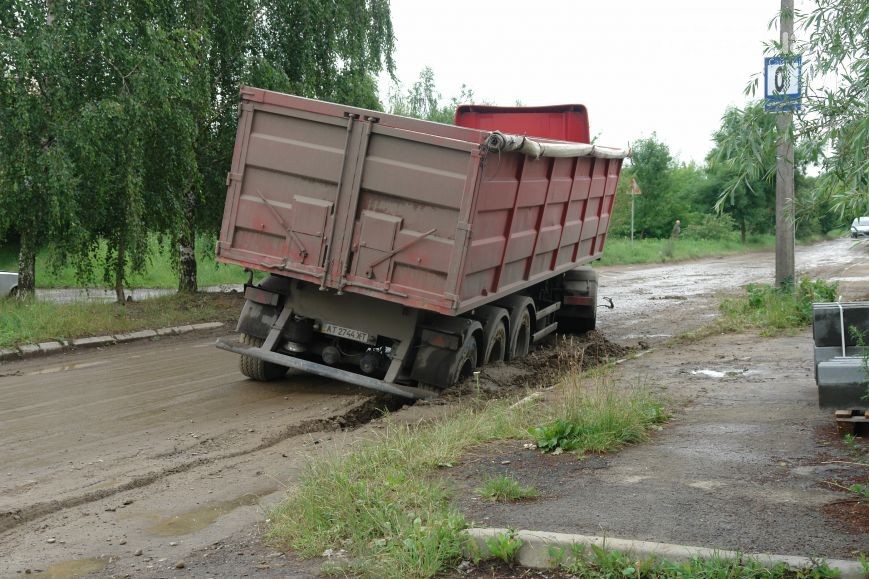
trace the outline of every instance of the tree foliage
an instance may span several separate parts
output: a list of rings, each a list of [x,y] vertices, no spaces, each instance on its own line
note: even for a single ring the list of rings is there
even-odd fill
[[[802,107],[796,114],[796,134],[810,145],[813,161],[818,162],[822,171],[818,183],[819,192],[831,199],[831,206],[840,213],[865,214],[869,209],[869,36],[869,4],[863,0],[813,0],[807,10],[794,10],[795,39],[790,48],[790,53],[803,55]],[[784,48],[777,42],[770,42],[765,46],[768,54],[781,54]],[[760,83],[757,75],[746,88],[746,94],[755,94]],[[769,24],[774,27],[782,16],[778,15]]]
[[[754,102],[741,109],[730,106],[723,115],[721,127],[713,134],[714,147],[708,156],[711,192],[715,196],[714,205],[716,211],[729,213],[738,225],[744,242],[749,229],[767,229],[759,226],[774,223],[776,151],[777,139],[775,116],[764,111],[763,102]]]
[[[676,165],[668,146],[657,138],[654,133],[651,137],[636,141],[632,148],[633,153],[631,159],[634,177],[642,192],[635,200],[635,210],[638,236],[665,237],[669,235],[676,219],[685,218],[680,213],[681,208],[673,191],[672,172]]]
[[[795,52],[802,52],[806,63],[805,92],[803,106],[798,118],[801,132],[814,143],[820,155],[823,171],[819,184],[825,192],[833,196],[836,206],[840,211],[863,215],[869,213],[869,33],[869,4],[864,0],[815,0],[814,6],[808,11],[795,13],[795,25],[799,27]],[[805,40],[800,40],[800,34],[805,35]]]
[[[409,88],[405,91],[400,87],[394,87],[389,99],[390,113],[437,122],[453,124],[456,108],[461,104],[475,104],[475,93],[465,85],[462,86],[458,95],[452,97],[444,104],[442,94],[438,91],[433,70],[429,67],[425,67],[420,73],[418,80]]]
[[[122,299],[125,276],[146,265],[148,236],[157,235],[181,247],[182,288],[195,289],[195,261],[190,265],[197,232],[215,233],[219,222],[235,133],[239,85],[246,84],[380,109],[374,76],[385,67],[391,73],[394,44],[388,0],[114,0],[3,0],[0,5],[0,231],[11,230],[20,237],[23,255],[50,243],[62,257],[77,261],[85,278],[98,247],[108,247],[105,273]]]

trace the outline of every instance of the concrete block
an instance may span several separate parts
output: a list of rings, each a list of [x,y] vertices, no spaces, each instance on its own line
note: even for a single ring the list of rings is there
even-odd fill
[[[696,558],[753,559],[769,567],[782,562],[794,568],[808,567],[814,563],[814,559],[786,555],[752,554],[690,546],[581,535],[520,530],[515,535],[523,543],[518,553],[518,564],[527,567],[541,569],[557,567],[559,563],[568,564],[574,561],[577,552],[582,553],[582,548],[593,545],[627,554],[639,559],[657,558],[677,562]],[[491,553],[485,541],[499,534],[508,533],[509,529],[485,528],[472,528],[468,530],[475,554],[485,557],[491,557]],[[855,579],[864,577],[862,566],[858,561],[827,559],[829,567],[840,570],[842,578]]]
[[[18,351],[13,349],[0,349],[0,361],[7,361],[17,359],[20,355]]]
[[[157,335],[160,336],[173,335],[177,333],[175,328],[173,327],[167,327],[165,328],[161,328],[156,330]]]
[[[841,348],[842,342],[842,320],[844,320],[844,335],[846,346],[856,346],[857,342],[850,332],[852,326],[863,332],[869,331],[869,302],[841,302],[841,312],[840,305],[835,303],[813,303],[813,338],[815,346],[821,347],[828,346],[837,346]]]
[[[183,326],[178,326],[174,328],[175,332],[179,334],[187,333],[193,331],[194,331],[194,329],[192,325],[187,325]]]
[[[866,402],[861,400],[869,381],[869,374],[862,358],[854,357],[838,357],[819,363],[817,369],[817,380],[819,396],[819,407],[824,408],[840,409],[859,408],[866,408]]]
[[[126,342],[138,340],[145,339],[157,336],[157,332],[154,330],[143,330],[135,332],[120,334],[116,334],[114,337],[116,341],[121,342]]]
[[[114,343],[115,339],[111,336],[98,336],[96,337],[92,337],[80,338],[72,340],[72,345],[75,347],[92,347],[103,346]]]
[[[215,329],[223,326],[223,322],[210,322],[206,323],[192,324],[192,328],[196,330],[200,330]]]
[[[49,341],[37,344],[41,352],[46,354],[59,352],[63,350],[63,346],[60,342],[54,341]]]
[[[23,357],[28,357],[38,355],[40,352],[38,345],[34,344],[26,344],[18,347],[19,351]]]

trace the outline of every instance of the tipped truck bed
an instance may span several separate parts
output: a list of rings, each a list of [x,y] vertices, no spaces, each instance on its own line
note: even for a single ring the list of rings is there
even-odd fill
[[[535,158],[516,152],[492,152],[485,146],[490,131],[427,122],[251,88],[243,88],[241,112],[217,254],[219,261],[318,284],[323,289],[360,294],[453,317],[514,293],[602,256],[622,160],[593,157]]]

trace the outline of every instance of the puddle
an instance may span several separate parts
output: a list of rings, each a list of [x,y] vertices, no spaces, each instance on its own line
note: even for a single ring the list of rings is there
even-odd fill
[[[270,490],[247,494],[232,500],[210,503],[184,513],[164,519],[146,530],[153,535],[165,537],[191,534],[205,528],[213,523],[221,516],[229,513],[239,507],[254,505],[258,503],[260,498],[275,491]]]
[[[77,577],[83,577],[90,574],[98,572],[104,569],[108,563],[108,559],[104,558],[91,558],[87,559],[82,559],[62,561],[54,564],[45,569],[39,576],[40,578],[63,579]]]
[[[750,370],[742,368],[744,369],[727,369],[719,371],[720,370],[704,369],[692,370],[690,375],[698,375],[713,378],[722,378],[736,376],[743,376],[749,374]]]
[[[50,374],[73,370],[87,368],[107,364],[108,360],[98,360],[100,361],[85,362],[66,365],[47,368],[31,372],[27,374],[28,376],[46,374]]]

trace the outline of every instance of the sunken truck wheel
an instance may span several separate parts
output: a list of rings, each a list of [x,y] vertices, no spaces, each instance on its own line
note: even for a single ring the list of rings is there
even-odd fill
[[[240,371],[247,377],[259,381],[270,381],[279,379],[285,376],[287,372],[287,368],[278,364],[271,363],[251,356],[241,355],[240,360]],[[241,333],[241,343],[247,345],[257,347],[261,347],[264,341],[263,339]]]
[[[463,345],[455,354],[450,372],[449,385],[450,387],[470,377],[473,373],[477,366],[478,360],[478,349],[476,339],[469,336]]]
[[[488,305],[479,307],[475,311],[473,317],[483,325],[482,336],[477,346],[483,350],[478,351],[478,361],[481,366],[504,361],[507,353],[509,338],[507,331],[507,322],[509,318],[509,312],[504,308]]]

